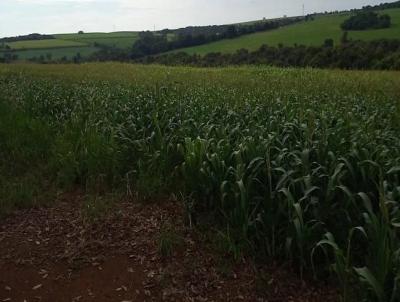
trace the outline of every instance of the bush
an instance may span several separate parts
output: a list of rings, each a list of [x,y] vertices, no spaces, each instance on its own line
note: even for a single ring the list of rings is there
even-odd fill
[[[379,15],[376,13],[371,11],[369,12],[365,12],[359,13],[353,16],[346,20],[340,25],[343,30],[357,30],[376,29],[387,28],[391,26],[391,17],[388,15]]]

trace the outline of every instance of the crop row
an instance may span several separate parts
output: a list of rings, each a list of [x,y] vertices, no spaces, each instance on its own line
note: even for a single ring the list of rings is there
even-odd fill
[[[243,253],[288,261],[299,269],[300,274],[313,272],[316,278],[325,278],[327,273],[334,271],[340,283],[344,300],[361,298],[367,301],[398,301],[400,294],[400,242],[399,238],[400,216],[400,114],[398,101],[394,95],[368,93],[355,85],[353,90],[344,91],[338,86],[306,93],[281,84],[282,78],[265,90],[261,81],[257,89],[236,88],[231,85],[215,85],[205,77],[191,85],[177,83],[133,85],[104,81],[50,79],[46,77],[35,77],[20,73],[2,75],[0,83],[0,141],[1,168],[6,171],[0,179],[0,191],[5,195],[0,206],[3,210],[17,206],[21,196],[12,200],[10,192],[21,191],[11,180],[41,179],[40,190],[51,184],[64,189],[77,184],[92,192],[123,190],[129,195],[136,193],[143,199],[174,193],[183,197],[189,224],[204,223],[205,216],[222,230],[226,248],[233,257],[240,258]],[[320,85],[315,77],[314,82],[304,84],[310,87]]]

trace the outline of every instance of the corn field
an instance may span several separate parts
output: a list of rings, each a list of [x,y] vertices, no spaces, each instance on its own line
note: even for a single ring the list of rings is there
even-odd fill
[[[400,301],[400,73],[372,72],[321,71],[309,69],[247,68],[201,69],[136,66],[109,63],[75,66],[51,65],[47,66],[13,65],[0,65],[0,212],[6,214],[17,208],[29,207],[49,198],[46,194],[79,186],[91,194],[118,192],[132,198],[149,199],[175,195],[185,204],[188,223],[192,225],[212,223],[222,232],[228,252],[237,259],[245,254],[292,263],[301,276],[307,274],[321,280],[331,276],[339,283],[343,301]]]

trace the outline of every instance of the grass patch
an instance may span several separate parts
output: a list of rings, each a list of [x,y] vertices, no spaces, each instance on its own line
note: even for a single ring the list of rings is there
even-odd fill
[[[48,60],[48,56],[52,60],[59,60],[65,58],[70,60],[74,57],[79,53],[84,59],[89,56],[95,52],[99,50],[99,48],[91,46],[80,46],[78,47],[72,47],[54,48],[32,49],[14,51],[13,54],[17,55],[19,60],[27,60],[35,58],[37,59],[43,56],[44,60]]]
[[[56,48],[73,47],[77,47],[86,46],[86,44],[81,42],[75,41],[70,41],[58,39],[48,39],[44,40],[20,41],[7,43],[8,46],[15,50],[34,49],[45,49]]]
[[[178,52],[182,51],[191,54],[195,54],[204,55],[211,52],[232,53],[240,49],[244,48],[252,51],[257,50],[264,44],[271,46],[276,46],[280,44],[288,46],[293,46],[294,44],[312,46],[319,46],[323,45],[324,41],[329,38],[334,40],[336,44],[339,43],[343,33],[340,27],[341,23],[349,17],[349,14],[338,14],[336,15],[317,16],[314,21],[303,22],[279,28],[279,29],[247,35],[234,39],[227,39],[199,46],[180,49],[173,52]],[[393,25],[390,28],[386,29],[359,31],[353,31],[349,32],[349,39],[357,39],[369,41],[379,39],[397,39],[400,35],[400,9],[381,10],[381,14],[387,14],[391,16]]]
[[[171,257],[177,249],[183,245],[183,238],[174,230],[172,226],[167,223],[166,223],[162,225],[157,241],[158,250],[159,254],[163,257]]]
[[[108,214],[113,208],[115,204],[116,200],[116,196],[113,194],[99,195],[95,193],[94,194],[90,194],[86,196],[82,207],[82,213],[84,220],[90,223],[94,223],[100,220]]]

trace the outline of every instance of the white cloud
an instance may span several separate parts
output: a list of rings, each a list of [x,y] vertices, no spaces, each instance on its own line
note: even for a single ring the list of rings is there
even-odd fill
[[[306,4],[307,12],[358,7],[367,4],[378,3],[383,0],[348,0],[344,1],[330,0],[194,0],[0,0],[0,36],[23,34],[34,32],[49,33],[84,31],[112,31],[116,26],[116,30],[140,30],[153,29],[154,24],[157,29],[166,28],[172,28],[195,25],[221,24],[252,20],[264,17],[277,17],[285,15],[299,15],[302,11],[302,3]]]

